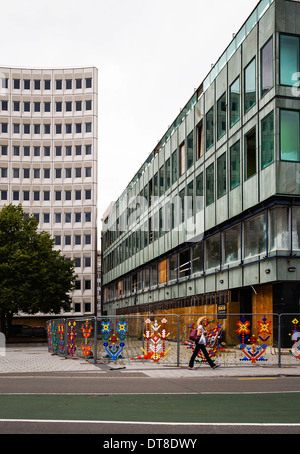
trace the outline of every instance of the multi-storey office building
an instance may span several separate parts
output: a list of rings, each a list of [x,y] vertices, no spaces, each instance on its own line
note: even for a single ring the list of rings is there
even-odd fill
[[[96,220],[97,194],[97,69],[92,67],[68,69],[22,69],[1,67],[0,71],[1,75],[0,108],[0,208],[9,203],[22,204],[25,213],[33,214],[39,222],[39,229],[49,232],[55,239],[56,246],[67,257],[75,260],[75,271],[78,276],[73,297],[72,314],[95,313],[96,293],[97,240]]]
[[[103,313],[140,313],[159,309],[173,312],[184,305],[206,306],[206,313],[216,313],[218,307],[229,312],[251,312],[255,313],[292,312],[299,310],[300,242],[300,94],[299,88],[300,64],[300,2],[286,0],[261,0],[257,6],[135,176],[119,198],[104,214],[103,243]],[[204,307],[197,307],[198,314]]]

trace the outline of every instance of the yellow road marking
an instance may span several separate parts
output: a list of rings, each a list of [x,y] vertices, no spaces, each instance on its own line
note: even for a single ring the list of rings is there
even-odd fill
[[[248,378],[238,378],[238,380],[275,380],[278,378],[276,377],[252,377]]]

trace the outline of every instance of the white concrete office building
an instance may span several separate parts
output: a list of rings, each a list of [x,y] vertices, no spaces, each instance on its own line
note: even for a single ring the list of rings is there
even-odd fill
[[[60,249],[65,256],[75,260],[75,271],[78,276],[74,293],[71,313],[75,315],[94,314],[96,307],[97,225],[97,142],[98,114],[97,110],[98,72],[95,67],[55,69],[27,69],[0,67],[0,209],[6,204],[12,203],[17,204],[21,203],[26,214],[33,214],[39,222],[39,229],[49,232],[55,239],[56,248]]]

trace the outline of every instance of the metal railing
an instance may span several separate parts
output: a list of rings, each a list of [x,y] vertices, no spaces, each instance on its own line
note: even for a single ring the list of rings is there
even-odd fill
[[[300,314],[225,314],[221,319],[219,314],[168,314],[158,313],[149,315],[123,316],[113,316],[53,319],[47,322],[47,336],[49,352],[67,358],[79,357],[95,363],[99,362],[106,363],[115,362],[124,364],[134,361],[147,361],[178,366],[188,363],[195,344],[189,340],[189,333],[191,328],[196,326],[198,317],[206,316],[207,342],[206,347],[212,359],[223,365],[242,366],[256,365],[271,366],[300,366]],[[195,362],[206,362],[201,352]]]

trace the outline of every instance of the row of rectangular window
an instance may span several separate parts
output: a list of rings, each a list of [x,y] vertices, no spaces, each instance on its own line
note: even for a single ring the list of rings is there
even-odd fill
[[[142,190],[139,195],[139,202],[141,213],[149,207],[164,194],[166,190],[170,188],[171,184],[176,183],[178,176],[178,165],[180,168],[180,163],[177,158],[177,152],[176,150],[170,158],[165,163]],[[261,120],[261,170],[270,165],[274,160],[274,113],[273,111]],[[257,171],[257,157],[256,134],[256,128],[254,127],[245,135],[244,156],[244,181],[253,176]],[[230,190],[236,188],[241,182],[241,150],[240,139],[229,148],[229,186]],[[188,213],[192,216],[197,208],[196,201],[193,201],[193,197],[200,197],[204,196],[203,185],[204,185],[203,172],[195,178],[195,185],[193,179],[185,188],[180,191],[179,196],[183,201],[185,197],[191,197],[192,203],[191,209]],[[217,160],[217,180],[216,178],[217,189],[216,193],[218,199],[225,195],[228,189],[227,180],[227,154],[225,151]],[[215,201],[215,163],[213,163],[206,168],[206,207]],[[128,225],[128,218],[130,218],[129,207],[127,211],[120,215],[120,225]],[[292,159],[289,152],[283,145],[284,151],[284,156]],[[184,209],[184,205],[182,202],[182,221],[187,218]],[[297,140],[297,136],[293,133],[291,140]],[[134,221],[134,216],[131,216],[131,220]],[[300,146],[300,137],[298,141]],[[124,215],[127,219],[123,219]]]
[[[91,257],[87,256],[85,256],[84,258],[83,256],[83,261],[81,257],[73,257],[74,263],[75,268],[81,268],[82,266],[82,262],[84,267],[91,267]]]
[[[83,190],[85,191],[77,190],[71,191],[70,189],[65,191],[54,191],[54,201],[63,201],[63,192],[64,194],[64,200],[67,201],[76,200],[74,201],[87,200],[92,200],[92,190]],[[12,201],[21,201],[20,193],[23,192],[23,201],[30,201],[30,191],[26,191],[12,190]],[[40,191],[33,191],[33,196],[32,201],[38,201],[42,200]],[[43,191],[43,201],[50,201],[51,191]],[[1,196],[1,200],[8,200],[8,190],[1,190],[0,192]],[[84,200],[82,197],[82,191],[84,195]],[[73,199],[72,197],[72,193],[73,191]]]
[[[51,90],[51,79],[44,79],[43,81],[40,79],[25,79],[13,78],[13,89],[17,90],[21,89],[21,82],[23,82],[23,90],[29,90],[32,88],[35,90],[42,90],[42,86],[44,90]],[[75,80],[71,79],[64,79],[65,85],[65,89],[68,90],[72,89],[73,87],[76,89],[82,89],[84,86],[82,78],[76,78]],[[63,79],[55,79],[55,90],[63,90]],[[2,78],[1,84],[3,89],[9,89],[9,78]],[[92,88],[92,78],[88,77],[90,78],[85,78],[85,88]]]
[[[260,256],[264,257],[277,255],[288,256],[300,254],[300,206],[291,207],[275,207],[249,219],[239,223],[215,235],[180,252],[147,266],[142,270],[131,275],[132,283],[130,292],[168,282],[172,282],[198,274],[220,271],[222,266],[235,266],[243,260],[256,260]],[[120,263],[118,255],[125,254],[124,261],[128,256],[128,250],[116,250],[104,259],[104,273],[112,269]],[[123,292],[119,292],[118,296],[123,296]],[[121,287],[119,283],[113,285]],[[125,279],[122,284],[125,285]]]
[[[280,159],[283,161],[300,162],[300,112],[295,110],[280,109],[279,113],[280,117]],[[274,110],[261,120],[260,136],[260,165],[262,170],[274,162]],[[257,173],[257,154],[256,127],[253,127],[244,137],[244,182]],[[162,166],[159,171],[153,178],[151,193],[149,191],[148,184],[140,194],[141,198],[144,197],[148,202],[147,206],[152,205],[151,197],[164,195],[165,187],[170,187],[170,168],[167,160],[166,167]],[[231,190],[237,187],[241,182],[241,148],[240,139],[229,148],[229,189]],[[217,176],[216,181],[216,194],[218,199],[225,195],[227,191],[227,155],[225,151],[217,160],[216,165]],[[215,163],[213,163],[206,168],[206,207],[215,201]],[[196,178],[196,196],[203,196],[203,175]],[[187,187],[186,192],[181,190],[182,196],[193,196],[193,182],[190,182]],[[168,175],[164,172],[168,171]]]
[[[64,220],[65,225],[66,224],[72,223],[72,216],[73,218],[73,222],[75,223],[79,223],[83,222],[88,223],[92,221],[92,213],[90,212],[83,212],[85,213],[80,212],[70,213],[68,212],[62,213],[58,212],[60,213],[54,213],[53,216],[53,222],[57,224],[61,224]],[[45,225],[46,224],[50,223],[50,218],[51,214],[46,212],[42,214],[42,221]],[[40,221],[40,214],[38,213],[32,213],[32,214],[36,219],[39,223]],[[29,214],[26,214],[25,217],[29,217]]]
[[[73,244],[74,246],[83,244],[84,245],[90,245],[92,240],[92,236],[89,234],[84,234],[82,240],[82,235],[73,235]],[[64,243],[63,244],[66,246],[72,246],[72,235],[63,235],[65,236],[59,235],[54,235],[55,243],[55,245],[62,245],[62,237],[64,239]]]
[[[41,156],[41,146],[33,146],[33,156],[37,157]],[[43,156],[50,157],[51,153],[51,146],[43,146]],[[13,156],[20,156],[20,146],[16,145],[12,147],[12,152]],[[65,156],[71,156],[73,147],[70,145],[64,147],[64,152]],[[31,146],[23,146],[23,156],[30,156],[31,152]],[[63,146],[55,146],[55,156],[62,156],[63,150]],[[82,145],[74,145],[75,155],[82,155]],[[8,155],[8,145],[1,145],[1,153],[4,157]],[[85,154],[88,155],[92,154],[92,145],[89,144],[84,146],[85,150]]]
[[[87,290],[91,290],[91,280],[84,279],[83,286],[83,288],[81,284],[81,280],[77,280],[79,279],[75,280],[75,290],[82,290],[80,289]],[[75,305],[76,307],[76,302]],[[77,310],[78,312],[78,309]]]
[[[206,150],[208,150],[215,144],[215,121],[214,106],[205,114],[205,125],[202,119],[196,127],[195,134],[193,130],[173,153],[172,160],[172,171],[171,167],[170,157],[166,162],[166,189],[176,182],[178,178],[191,168],[195,161],[202,157],[204,152],[204,134],[206,141]],[[300,74],[300,36],[280,35],[280,51],[281,73],[280,83],[292,86],[296,84],[295,74]],[[265,96],[268,91],[274,86],[273,55],[273,37],[262,47],[260,60],[261,68],[261,97]],[[255,106],[257,97],[256,88],[256,57],[254,57],[244,70],[244,113],[248,112]],[[241,84],[239,75],[229,88],[229,125],[231,129],[241,119]],[[217,100],[216,109],[216,135],[218,141],[225,135],[227,129],[227,94],[226,92]],[[196,156],[194,156],[194,145],[196,141]],[[289,52],[290,44],[293,50]],[[250,167],[248,174],[252,173]]]
[[[206,151],[214,145],[215,139],[215,116],[213,107],[205,114],[205,122],[202,120],[173,153],[171,158],[167,159],[164,165],[143,190],[141,195],[146,198],[151,206],[151,198],[162,194],[184,174],[199,158],[203,156],[204,148],[203,135],[206,139]],[[280,34],[280,84],[298,88],[300,71],[300,36],[294,35]],[[280,156],[282,160],[300,162],[299,137],[299,112],[281,110],[281,131]],[[265,96],[274,85],[273,52],[273,37],[260,49],[261,79],[260,77],[261,97]],[[244,70],[244,110],[245,114],[255,106],[257,97],[256,88],[257,83],[256,72],[256,57],[254,57]],[[262,143],[261,164],[262,169],[274,161],[274,119],[271,114],[262,124],[262,134],[261,139]],[[239,75],[229,88],[229,125],[231,129],[241,118],[241,84]],[[245,179],[249,178],[257,172],[256,154],[256,133],[255,129],[245,136]],[[216,109],[216,136],[219,141],[227,132],[227,94],[226,92],[217,100]],[[236,155],[237,161],[231,160],[230,188],[232,189],[240,183],[240,162],[239,151],[240,145],[236,144],[231,151],[231,156]],[[207,171],[207,201],[208,205],[214,201],[214,163]],[[219,198],[226,192],[225,179],[224,180],[226,161],[224,156],[219,161],[219,174],[223,173],[217,192]],[[194,145],[196,139],[196,156],[194,156]],[[298,90],[293,95],[299,96]]]
[[[43,124],[45,125],[37,124],[32,125],[28,123],[23,123],[23,134],[31,134],[31,132],[34,134],[41,134],[42,126],[44,126],[43,130],[43,134],[48,135],[46,134],[51,134],[51,124]],[[85,132],[86,133],[92,133],[92,122],[88,122],[83,124],[81,123],[75,123],[74,125],[71,123],[65,123],[65,134],[72,134],[72,126],[76,127],[73,133],[78,134]],[[13,129],[12,134],[21,134],[21,125],[18,123],[13,123],[12,128]],[[55,124],[55,134],[63,134],[63,124]],[[5,134],[9,133],[8,132],[8,123],[3,122],[1,125],[1,132]],[[33,126],[33,131],[31,131],[31,126]]]
[[[165,167],[166,167],[165,176],[157,175],[157,181],[161,181],[165,177],[165,188],[166,190],[173,184],[193,165],[195,160],[194,151],[194,145],[196,141],[196,160],[200,159],[203,155],[203,135],[205,130],[206,144],[206,150],[208,150],[214,145],[214,106],[207,113],[205,119],[205,129],[203,125],[202,119],[196,127],[195,134],[193,130],[173,153],[171,159],[166,160]],[[244,79],[245,83],[244,98],[245,113],[251,109],[256,103],[256,59],[255,57],[245,69],[245,75]],[[273,40],[271,39],[262,50],[262,95],[264,95],[273,87],[273,65],[271,56],[273,55]],[[229,101],[230,109],[230,128],[240,119],[240,77],[238,77],[230,87]],[[217,138],[220,139],[225,135],[227,128],[226,92],[217,100]],[[153,187],[155,192],[156,186],[154,182]]]
[[[239,186],[242,180],[242,172],[246,181],[257,173],[257,142],[256,138],[257,128],[255,127],[244,135],[244,153],[243,162],[245,167],[241,170],[241,140],[236,141],[229,149],[229,155],[225,152],[205,169],[205,186],[203,171],[198,175],[179,192],[179,198],[181,202],[180,210],[174,214],[174,209],[176,205],[171,203],[171,208],[165,206],[153,215],[152,225],[161,225],[161,220],[165,215],[164,211],[170,209],[171,230],[204,208],[204,199],[198,199],[205,196],[206,207],[225,195],[228,190],[232,190]],[[281,161],[300,162],[300,111],[295,110],[279,109],[280,125],[280,157]],[[145,211],[156,200],[163,195],[166,189],[170,187],[171,167],[170,159],[168,159],[141,192],[138,201],[141,212]],[[274,110],[261,120],[260,135],[260,166],[262,170],[274,162]],[[104,249],[108,248],[118,237],[122,232],[130,228],[129,220],[134,221],[135,217],[131,215],[130,206],[120,216],[117,222],[110,231],[104,233]],[[154,229],[149,227],[148,241],[150,242],[166,232],[162,229]],[[116,224],[123,226],[121,231],[116,228]],[[189,200],[189,204],[186,208],[184,200]],[[135,206],[136,199],[132,205],[134,212]],[[227,173],[227,164],[230,168]],[[154,231],[153,237],[149,234]]]
[[[203,156],[204,147],[203,138],[205,132],[206,148],[207,152],[215,143],[215,132],[218,141],[227,133],[227,94],[225,91],[217,101],[216,106],[216,132],[215,129],[215,119],[214,106],[211,107],[205,116],[205,128],[202,119],[196,127],[196,160]],[[261,98],[274,86],[273,67],[273,39],[271,38],[261,50]],[[245,114],[256,105],[256,56],[247,66],[244,71],[244,112]],[[194,144],[195,140],[193,130],[187,137],[186,141],[180,144],[178,152],[179,164],[179,168],[173,176],[174,183],[179,176],[183,175],[194,163]],[[229,123],[231,128],[240,120],[241,114],[241,86],[240,76],[229,86]]]
[[[84,167],[84,176],[82,173],[82,167],[77,167],[74,169],[75,173],[74,177],[77,178],[85,177],[87,178],[92,176],[92,167]],[[0,174],[1,178],[8,178],[8,167],[0,167]],[[16,179],[20,179],[20,168],[12,168],[12,178]],[[34,179],[38,179],[41,178],[41,169],[37,168],[32,169]],[[23,168],[23,179],[30,179],[30,168]],[[63,170],[62,168],[55,168],[54,170],[55,174],[55,178],[62,178],[62,174]],[[68,179],[72,177],[72,168],[67,167],[65,170],[65,174],[64,178]],[[44,170],[44,178],[50,178],[50,169],[46,169],[42,169]]]
[[[300,71],[300,36],[294,35],[280,34],[280,84],[296,88],[294,96],[298,96],[299,79]],[[262,47],[260,60],[261,68],[261,98],[274,86],[273,61],[273,37]],[[256,84],[256,58],[253,58],[244,70],[244,113],[246,113],[255,106],[257,101]],[[240,77],[239,77],[229,86],[229,125],[231,129],[240,119],[241,115],[241,88]],[[218,141],[224,136],[227,130],[227,97],[225,92],[217,101],[216,108],[217,112],[216,117],[216,137]],[[205,124],[206,150],[209,150],[214,144],[215,131],[214,126],[214,106],[206,113],[205,120]],[[193,155],[192,148],[187,145],[187,157],[181,159],[183,163],[180,169],[180,175],[193,164]],[[198,127],[197,140],[197,159],[203,155],[203,126],[201,122]]]
[[[34,102],[24,101],[23,104],[23,112],[31,112],[31,104],[33,104],[33,112],[41,112],[41,102]],[[73,101],[65,101],[65,112],[73,112]],[[13,109],[14,112],[20,112],[21,101],[12,101]],[[75,107],[75,111],[83,111],[83,101],[74,101]],[[55,112],[62,112],[63,110],[63,103],[59,101],[60,102],[55,102]],[[85,100],[85,111],[92,111],[92,100]],[[2,100],[1,103],[2,111],[8,111],[9,103],[7,100]],[[51,102],[44,102],[44,112],[51,112]]]
[[[74,305],[74,312],[77,313],[81,313],[82,304],[80,303],[75,302]],[[84,304],[84,312],[87,313],[91,312],[91,303],[87,302],[85,303]]]
[[[274,86],[273,65],[273,38],[271,38],[261,50],[261,98]],[[254,57],[244,70],[244,114],[254,107],[257,101],[256,86],[256,57]],[[241,99],[240,76],[229,86],[229,125],[231,129],[240,119],[241,111]],[[217,101],[216,107],[217,111],[216,120],[216,137],[218,141],[227,133],[227,95],[226,91]],[[214,126],[214,106],[206,113],[206,150],[209,150],[214,144],[215,131]]]

